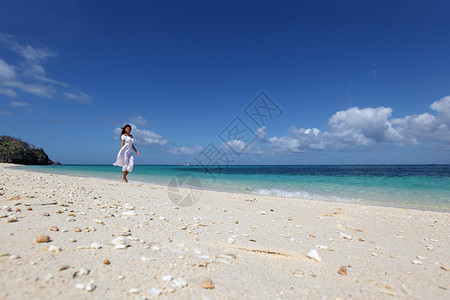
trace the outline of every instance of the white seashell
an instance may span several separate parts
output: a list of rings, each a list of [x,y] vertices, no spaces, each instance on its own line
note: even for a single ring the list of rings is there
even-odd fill
[[[62,248],[58,247],[54,245],[51,245],[48,249],[48,251],[53,252],[58,252],[62,251]]]
[[[186,281],[182,278],[181,277],[176,279],[175,279],[172,281],[175,286],[181,288],[182,288],[187,285]]]
[[[228,240],[228,243],[231,244],[235,243],[235,239],[234,239],[230,237]]]
[[[96,286],[92,280],[91,283],[90,281],[87,285],[86,283],[85,290],[88,291],[92,291],[96,289]]]
[[[418,255],[417,258],[420,260],[426,259],[426,257]]]
[[[341,232],[340,235],[342,237],[345,239],[351,240],[354,238],[352,236]]]
[[[91,242],[90,248],[93,249],[99,249],[103,247],[98,243],[96,242],[93,242],[92,244]]]
[[[78,274],[80,276],[85,276],[89,274],[91,272],[87,269],[82,267],[79,271]]]
[[[135,288],[133,288],[129,290],[129,293],[132,294],[139,294],[140,293],[139,289]]]
[[[327,250],[328,248],[328,246],[320,245],[316,245],[316,247],[320,249]]]
[[[150,288],[149,293],[154,296],[159,296],[162,292],[162,290],[153,288]]]
[[[314,249],[310,250],[307,254],[307,258],[308,257],[318,262],[322,262],[320,261],[322,260],[318,253],[316,249]]]
[[[124,208],[129,210],[133,210],[134,208],[131,204],[127,203],[125,203]]]
[[[12,255],[8,258],[11,260],[16,260],[20,258],[20,256],[18,255]]]
[[[156,251],[160,251],[160,247],[156,245],[153,245],[152,248],[152,250]]]
[[[173,279],[172,275],[165,275],[167,276],[163,276],[162,279],[164,281],[171,281]]]
[[[125,216],[134,216],[134,212],[132,211],[125,211],[127,212],[123,212],[122,215]]]
[[[156,258],[148,258],[144,256],[143,257],[142,255],[141,260],[146,261],[156,261]]]
[[[85,284],[81,283],[78,283],[74,286],[78,289],[83,290],[85,289]]]
[[[120,250],[128,248],[127,247],[127,245],[115,245],[115,249],[119,249]]]
[[[418,265],[422,265],[422,261],[418,260],[413,260],[412,263]]]
[[[116,246],[120,245],[124,246],[128,246],[129,244],[129,240],[124,237],[120,236],[115,238],[111,241],[112,245]]]
[[[262,215],[266,215],[267,213],[264,211],[263,211],[258,212]]]

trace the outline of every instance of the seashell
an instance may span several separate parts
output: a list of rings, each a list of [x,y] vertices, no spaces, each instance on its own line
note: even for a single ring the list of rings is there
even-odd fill
[[[328,246],[320,245],[316,245],[316,247],[323,250],[327,250],[328,248]]]
[[[201,287],[205,289],[214,289],[214,285],[211,279],[209,278],[207,278],[203,280],[200,284]]]
[[[115,245],[115,249],[120,249],[120,250],[128,248],[127,247],[127,245]]]
[[[446,266],[441,266],[441,269],[446,271],[450,271],[450,268],[444,267]]]
[[[161,279],[164,281],[171,281],[173,279],[172,275],[166,275],[165,277],[164,275]]]
[[[268,214],[264,211],[260,211],[259,214],[263,215],[267,215]]]
[[[342,237],[345,239],[351,240],[354,238],[352,236],[341,232],[340,235]]]
[[[93,249],[99,249],[103,247],[98,243],[96,242],[93,242],[92,244],[91,242],[90,248]]]
[[[86,283],[85,290],[90,292],[91,291],[95,290],[96,288],[96,286],[93,281],[89,282],[87,285]]]
[[[7,219],[8,224],[9,223],[18,222],[18,218],[16,216],[12,215],[13,216],[9,216]]]
[[[81,229],[78,227],[76,227],[72,230],[75,232],[81,232]]]
[[[93,222],[99,224],[104,225],[104,222],[99,219],[93,219]]]
[[[426,259],[426,257],[418,255],[417,258],[421,260]]]
[[[49,231],[59,231],[59,228],[56,226],[51,226],[50,228],[49,226]]]
[[[139,289],[135,288],[133,288],[129,290],[129,293],[132,294],[139,294],[140,293]]]
[[[162,292],[162,290],[154,288],[150,288],[149,291],[150,294],[154,296],[159,296]]]
[[[187,284],[185,280],[184,279],[180,277],[180,278],[175,279],[172,281],[175,286],[181,288],[185,287]]]
[[[111,241],[112,245],[117,246],[123,246],[127,247],[129,245],[129,241],[125,238],[121,236],[115,238]]]
[[[307,254],[307,258],[308,257],[318,262],[322,262],[320,261],[322,260],[318,253],[316,249],[314,249],[310,250]]]
[[[51,237],[49,236],[43,235],[38,236],[36,238],[36,242],[39,243],[46,243],[51,241]]]
[[[58,252],[62,251],[62,248],[59,247],[54,245],[51,245],[48,249],[48,251],[53,252]]]
[[[70,268],[70,266],[68,265],[65,265],[61,266],[58,270],[58,271],[62,271]]]
[[[341,266],[339,270],[338,269],[338,274],[343,275],[347,275],[347,267],[345,266]]]
[[[418,265],[422,265],[422,261],[418,260],[413,260],[411,263]]]
[[[12,255],[8,258],[11,260],[16,260],[20,258],[20,256],[18,255]]]
[[[234,239],[230,237],[228,240],[228,243],[231,244],[235,243],[235,239]]]
[[[79,277],[80,276],[84,276],[89,274],[90,272],[91,271],[87,269],[82,267],[78,272]]]
[[[78,283],[74,286],[78,289],[83,290],[85,289],[85,284],[81,283]]]

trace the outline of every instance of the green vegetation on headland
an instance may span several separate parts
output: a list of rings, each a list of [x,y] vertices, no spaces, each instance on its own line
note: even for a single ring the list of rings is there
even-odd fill
[[[28,144],[20,139],[11,137],[11,136],[2,135],[0,138],[0,162],[5,163],[10,163],[30,165],[49,165],[54,163],[48,156],[42,148],[37,148],[33,145]],[[55,164],[60,164],[59,162],[55,162]]]

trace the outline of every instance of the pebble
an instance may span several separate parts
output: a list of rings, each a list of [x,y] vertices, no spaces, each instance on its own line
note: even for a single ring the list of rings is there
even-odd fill
[[[36,237],[36,242],[39,243],[47,243],[51,241],[51,237],[49,236],[44,235],[40,235]]]
[[[82,230],[78,227],[76,227],[72,230],[75,232],[81,232]]]
[[[81,283],[78,283],[74,286],[78,289],[83,290],[85,289],[85,284]]]
[[[56,226],[51,226],[49,229],[49,231],[59,231],[59,228]]]
[[[73,238],[71,238],[68,240],[72,243],[75,243],[77,240]]]
[[[318,253],[316,249],[314,249],[310,250],[307,254],[307,258],[308,257],[318,262],[322,262],[320,261],[322,260]]]
[[[103,263],[106,265],[110,265],[111,263],[109,260],[105,259]]]
[[[214,289],[214,285],[211,279],[209,278],[207,278],[203,280],[200,284],[201,287],[205,289]]]
[[[8,258],[11,260],[16,260],[20,258],[20,256],[18,255],[12,255]]]
[[[70,266],[68,265],[65,265],[61,266],[58,270],[58,271],[62,271],[70,268]]]

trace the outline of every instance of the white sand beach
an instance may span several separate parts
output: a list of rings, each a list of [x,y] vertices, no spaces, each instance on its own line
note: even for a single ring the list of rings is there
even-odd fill
[[[295,299],[450,299],[450,213],[376,206],[208,191],[203,191],[199,201],[188,207],[176,207],[168,197],[167,187],[137,183],[122,183],[120,173],[116,181],[41,173],[12,169],[10,164],[0,164],[0,299]],[[50,242],[37,243],[37,236],[50,236]],[[307,254],[314,249],[321,261],[309,258]]]

